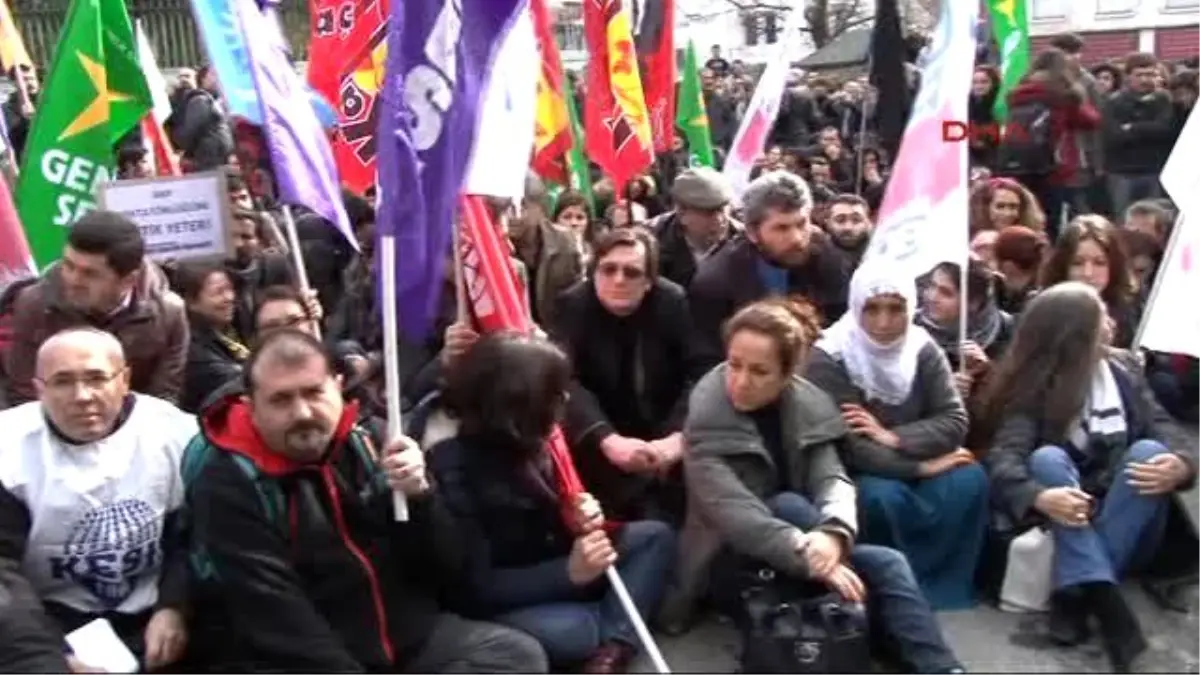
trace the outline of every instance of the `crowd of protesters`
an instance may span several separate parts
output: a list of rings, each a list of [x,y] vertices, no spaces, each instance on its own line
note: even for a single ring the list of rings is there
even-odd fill
[[[995,598],[1010,542],[1031,528],[1048,527],[1055,544],[1049,636],[1066,647],[1086,641],[1093,616],[1113,668],[1125,673],[1148,644],[1118,584],[1128,576],[1195,564],[1195,540],[1178,526],[1172,494],[1195,484],[1196,447],[1167,447],[1161,429],[1177,420],[1197,421],[1196,360],[1129,349],[1175,215],[1155,179],[1196,96],[1196,74],[1139,54],[1086,71],[1078,38],[1064,35],[1040,55],[1009,101],[1049,100],[1059,163],[1052,175],[1005,175],[997,146],[973,144],[969,269],[946,263],[916,281],[861,262],[889,174],[888,156],[872,143],[873,92],[865,81],[793,77],[772,134],[739,207],[722,173],[689,164],[683,144],[627,187],[596,181],[594,204],[574,190],[553,194],[531,174],[521,203],[489,202],[525,281],[537,335],[484,334],[458,314],[452,272],[433,339],[399,344],[405,437],[385,438],[384,340],[375,286],[373,195],[344,195],[359,254],[315,214],[298,208],[297,230],[310,288],[301,289],[270,196],[238,149],[210,69],[180,75],[169,132],[190,171],[226,167],[236,249],[226,260],[151,261],[137,226],[117,213],[95,210],[73,225],[59,262],[42,275],[11,285],[1,299],[6,407],[0,419],[0,670],[97,672],[64,648],[64,635],[104,617],[147,671],[202,672],[625,672],[642,646],[604,571],[615,564],[638,611],[662,633],[686,632],[707,610],[728,611],[716,590],[738,583],[723,562],[751,560],[822,584],[870,612],[874,658],[913,673],[965,672],[935,614]],[[715,50],[703,74],[714,144],[727,150],[754,82]],[[565,526],[545,444],[559,423],[592,502]],[[993,67],[980,65],[972,97],[972,119],[988,120],[998,81]],[[153,173],[139,146],[120,148],[122,178]],[[31,111],[4,106],[16,145]],[[393,492],[408,498],[409,520],[393,520]],[[21,71],[34,97],[37,76]]]

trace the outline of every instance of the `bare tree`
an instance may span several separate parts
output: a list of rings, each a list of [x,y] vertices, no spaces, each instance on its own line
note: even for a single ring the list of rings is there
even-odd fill
[[[808,33],[815,48],[821,48],[848,30],[869,24],[874,16],[874,2],[870,0],[810,0],[804,9],[806,24],[803,30]]]
[[[805,0],[804,7],[805,25],[800,29],[808,34],[813,46],[818,49],[828,44],[847,31],[870,25],[875,15],[876,0]],[[787,15],[793,9],[787,0],[754,1],[750,0],[727,0],[740,10],[762,38],[768,30],[781,30]],[[942,0],[900,0],[900,10],[905,22],[907,30],[926,33],[932,29],[937,20]]]

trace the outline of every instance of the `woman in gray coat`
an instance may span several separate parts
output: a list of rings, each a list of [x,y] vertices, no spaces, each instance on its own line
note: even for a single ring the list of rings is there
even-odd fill
[[[852,602],[864,602],[913,672],[932,673],[963,672],[960,663],[945,642],[929,604],[925,600],[903,555],[892,549],[855,543],[857,522],[855,489],[837,455],[847,431],[835,406],[820,389],[795,374],[820,329],[812,308],[799,308],[786,301],[767,300],[743,308],[726,324],[726,361],[707,374],[692,391],[684,433],[688,451],[684,459],[685,478],[691,501],[680,552],[685,574],[695,583],[723,543],[738,554],[764,562],[780,572],[821,582]]]

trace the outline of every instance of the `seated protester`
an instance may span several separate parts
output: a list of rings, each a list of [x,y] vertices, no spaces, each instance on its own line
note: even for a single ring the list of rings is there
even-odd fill
[[[193,568],[198,577],[197,643],[225,669],[329,672],[545,672],[545,654],[531,638],[503,627],[466,621],[441,609],[439,591],[453,587],[463,565],[453,522],[426,479],[422,451],[403,437],[385,447],[358,423],[354,404],[345,405],[323,345],[310,335],[289,328],[266,335],[245,366],[245,395],[233,396],[204,414],[201,433],[192,443],[184,460]],[[394,523],[393,496],[387,485],[407,496],[410,520]]]
[[[847,440],[847,428],[832,400],[815,385],[797,375],[820,328],[812,309],[776,299],[757,302],[739,311],[726,325],[727,359],[698,382],[691,395],[685,433],[688,451],[684,459],[689,501],[688,522],[681,537],[678,597],[670,603],[685,613],[697,586],[721,544],[786,574],[821,582],[851,602],[864,602],[878,625],[914,673],[962,672],[961,665],[943,638],[932,609],[923,597],[905,557],[894,549],[857,543],[856,490],[840,461],[838,447]]]
[[[727,178],[719,172],[707,167],[699,166],[682,170],[672,183],[671,196],[676,208],[648,222],[646,227],[657,237],[660,254],[660,273],[666,279],[686,288],[693,278],[700,263],[731,242],[742,226],[728,216],[728,210],[733,194]]]
[[[277,330],[295,329],[320,339],[320,319],[312,314],[312,302],[297,288],[285,285],[268,287],[259,294],[254,320],[255,336],[259,338]],[[365,373],[371,360],[360,344],[352,340],[340,340],[330,346],[336,372],[345,377],[360,376]]]
[[[675,534],[665,522],[628,521],[613,529],[607,528],[595,502],[585,495],[594,512],[580,504],[576,532],[564,523],[564,506],[546,444],[566,400],[571,368],[564,354],[546,340],[494,333],[481,338],[448,372],[443,403],[459,424],[458,434],[429,450],[433,476],[468,545],[470,575],[462,601],[482,617],[517,628],[539,639],[554,666],[561,668],[582,664],[586,673],[623,673],[640,645],[618,597],[604,578],[604,570],[616,564],[641,615],[648,618],[656,611],[674,553]]]
[[[66,328],[86,325],[115,334],[129,357],[130,386],[134,391],[174,402],[178,399],[182,388],[189,341],[188,324],[182,300],[168,289],[166,277],[156,265],[145,257],[145,244],[138,226],[119,213],[97,210],[84,215],[71,227],[61,260],[44,273],[38,282],[21,290],[13,308],[13,335],[5,366],[10,406],[36,399],[34,376],[37,350],[46,339]]]
[[[547,195],[545,186],[535,174],[528,173],[520,213],[514,217],[506,218],[508,236],[514,248],[516,258],[523,263],[528,273],[527,289],[530,295],[530,306],[534,321],[541,325],[552,325],[554,321],[554,306],[557,296],[582,278],[582,255],[572,235],[562,231],[550,222],[547,216]]]
[[[691,336],[687,302],[683,289],[658,275],[658,258],[654,237],[644,230],[616,230],[602,235],[597,243],[590,278],[559,296],[556,310],[557,322],[550,332],[570,358],[575,370],[564,427],[581,476],[612,517],[619,519],[659,518],[681,524],[684,507],[681,473],[675,469],[683,452],[681,429],[691,383],[702,373],[690,352]]]
[[[1025,304],[1036,292],[1038,274],[1049,246],[1045,234],[1017,224],[1000,230],[993,247],[993,253],[996,269],[1000,276],[1000,284],[997,289],[997,300],[999,308],[1015,318],[1020,314]]]
[[[1126,572],[1158,548],[1171,493],[1192,488],[1197,466],[1194,448],[1168,449],[1158,438],[1149,390],[1136,368],[1130,369],[1103,346],[1112,329],[1101,297],[1091,285],[1069,282],[1046,289],[1030,303],[985,393],[985,418],[995,432],[987,458],[993,489],[993,501],[1012,527],[1021,529],[1048,524],[1054,543],[1050,631],[1053,640],[1069,646],[1087,640],[1090,615],[1098,619],[1102,642],[1116,672],[1130,672],[1131,661],[1147,647],[1139,622],[1116,585]]]
[[[265,288],[278,285],[294,285],[296,281],[294,270],[287,255],[273,250],[266,250],[264,246],[267,224],[265,216],[257,212],[238,209],[234,212],[230,227],[235,248],[234,255],[225,263],[234,282],[237,299],[235,315],[235,326],[239,335],[253,335],[253,319],[258,295]]]
[[[65,330],[47,339],[37,352],[35,369],[39,400],[0,412],[0,428],[5,429],[7,442],[0,448],[0,573],[5,583],[0,593],[24,603],[28,629],[37,624],[67,652],[63,636],[97,619],[106,619],[146,671],[178,663],[187,644],[189,603],[186,542],[179,521],[184,492],[179,472],[184,448],[197,429],[195,419],[164,400],[130,392],[130,372],[120,343],[112,335],[91,327]]]
[[[250,352],[233,327],[235,304],[234,286],[226,269],[220,262],[191,261],[179,264],[175,276],[176,288],[185,301],[189,319],[191,338],[186,369],[184,389],[179,407],[189,412],[198,413],[204,401],[215,391],[240,379],[243,364]]]
[[[925,285],[922,303],[915,316],[915,323],[926,331],[940,347],[950,364],[960,396],[969,404],[974,393],[979,390],[993,363],[1003,354],[1014,329],[1014,322],[1011,316],[999,309],[994,292],[997,279],[981,260],[970,259],[967,270],[967,305],[966,340],[962,341],[960,320],[962,303],[961,292],[962,275],[960,266],[954,263],[942,263],[935,267]],[[964,369],[961,365],[964,357],[966,362]]]
[[[745,236],[722,248],[702,263],[688,290],[690,308],[696,327],[697,350],[707,366],[721,361],[721,325],[742,306],[770,295],[802,295],[817,306],[825,321],[832,321],[845,312],[848,279],[841,253],[825,238],[815,239],[809,219],[814,204],[808,185],[801,179],[785,172],[772,172],[764,175],[752,182],[743,197]]]
[[[806,376],[838,404],[850,432],[843,455],[858,485],[863,541],[899,549],[906,556],[927,599],[937,609],[962,609],[975,604],[974,577],[984,541],[988,514],[986,472],[963,447],[969,421],[946,356],[925,330],[911,321],[917,298],[913,282],[895,278],[905,272],[876,263],[857,270],[851,282],[850,311],[817,342]]]

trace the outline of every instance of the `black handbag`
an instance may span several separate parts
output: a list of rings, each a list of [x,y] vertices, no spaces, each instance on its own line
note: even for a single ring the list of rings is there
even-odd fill
[[[792,579],[767,567],[758,567],[740,588],[739,616],[735,618],[740,627],[743,641],[740,662],[742,673],[868,673],[873,671],[868,630],[869,621],[864,609],[845,600],[819,583]]]

